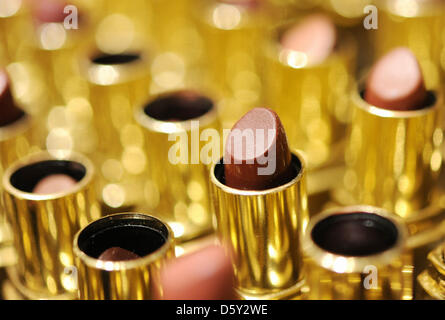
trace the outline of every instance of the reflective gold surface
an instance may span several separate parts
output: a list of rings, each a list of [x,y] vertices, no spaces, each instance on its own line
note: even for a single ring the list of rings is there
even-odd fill
[[[346,34],[341,39],[335,52],[319,65],[308,65],[307,58],[304,53],[282,48],[279,42],[282,32],[292,24],[287,23],[271,31],[264,53],[264,93],[266,105],[275,109],[280,117],[285,128],[290,145],[294,149],[302,150],[307,158],[309,170],[323,166],[338,159],[342,151],[341,141],[344,137],[345,124],[350,120],[350,108],[348,94],[352,81],[352,75],[355,65],[355,57],[356,49],[353,39]]]
[[[36,125],[30,116],[25,115],[24,117],[10,125],[0,127],[0,178],[2,177],[5,170],[15,161],[31,153],[38,151],[41,146],[41,144],[34,134],[36,131]],[[3,201],[1,197],[0,202],[0,266],[9,265],[14,263],[16,259],[15,253],[12,249],[12,234],[9,226],[6,220],[6,215],[4,211]],[[1,185],[0,190],[2,190]]]
[[[103,54],[97,51],[93,51],[84,57],[81,63],[81,70],[89,85],[88,113],[90,111],[94,131],[87,135],[79,143],[93,143],[91,150],[91,157],[98,169],[98,192],[102,202],[108,210],[116,211],[123,207],[127,208],[137,206],[143,200],[143,182],[140,177],[148,165],[144,147],[146,142],[141,127],[137,126],[134,117],[134,111],[149,95],[150,78],[149,67],[149,52],[139,47],[122,53],[136,56],[135,60],[126,60],[110,64],[100,61],[95,64],[94,59]]]
[[[174,238],[172,232],[166,224],[159,220],[151,216],[137,213],[124,213],[120,214],[114,214],[93,222],[77,234],[74,240],[74,250],[76,257],[76,265],[78,272],[78,276],[79,298],[83,300],[101,300],[105,299],[118,300],[133,300],[154,299],[153,295],[156,284],[159,284],[159,273],[161,268],[167,260],[174,257]],[[165,243],[153,253],[137,259],[126,261],[104,261],[96,259],[83,252],[79,246],[79,240],[83,233],[93,230],[99,231],[111,223],[122,219],[131,220],[144,220],[155,230],[166,236]],[[158,292],[162,298],[162,288]]]
[[[67,298],[74,292],[75,288],[72,278],[67,275],[65,268],[73,265],[72,240],[76,232],[90,221],[101,217],[100,208],[96,200],[93,182],[94,168],[89,160],[78,154],[72,154],[66,157],[57,158],[45,152],[30,155],[16,162],[7,169],[3,177],[3,197],[8,221],[11,226],[14,236],[14,245],[18,258],[17,264],[9,270],[11,279],[16,287],[23,290],[22,294],[32,299],[53,298],[60,296]],[[45,160],[66,160],[76,162],[82,165],[86,170],[85,175],[78,183],[73,190],[67,192],[45,195],[24,192],[14,187],[11,181],[11,176],[21,168],[28,165]]]
[[[419,275],[417,279],[420,284],[425,291],[429,296],[429,298],[441,300],[445,300],[445,249],[444,244],[440,245],[428,254],[428,258],[429,264],[428,268]]]
[[[254,8],[247,8],[242,6],[214,1],[202,1],[200,6],[195,13],[199,32],[202,38],[204,48],[203,67],[209,88],[221,96],[219,114],[223,128],[231,128],[236,121],[252,108],[261,103],[261,93],[262,87],[259,73],[261,45],[262,41],[261,35],[265,28],[265,19],[262,5]]]
[[[25,0],[3,0],[0,4],[0,66],[4,66],[9,63],[16,60],[21,55],[25,45],[30,39],[29,35],[23,32],[31,30],[31,26],[28,9],[25,4]]]
[[[221,150],[222,142],[219,135],[220,124],[217,118],[217,109],[214,104],[212,109],[199,117],[184,121],[161,121],[147,115],[141,107],[136,113],[136,118],[143,129],[144,138],[147,143],[145,153],[147,160],[147,169],[145,173],[143,190],[144,194],[144,200],[141,207],[154,213],[169,224],[178,240],[183,241],[208,233],[212,231],[212,208],[210,201],[208,182],[208,167],[214,160],[214,156],[220,156],[208,151],[208,146],[213,147],[217,150]],[[216,135],[208,134],[210,128]],[[166,97],[172,93],[165,93]]]
[[[443,105],[442,97],[440,92],[434,92],[435,98],[431,105],[425,108],[411,111],[394,111],[383,109],[367,104],[356,89],[352,94],[352,102],[354,110],[354,114],[350,130],[349,143],[345,155],[347,170],[344,179],[345,189],[352,194],[351,202],[381,206],[405,219],[417,217],[421,219],[419,210],[426,208],[432,199],[432,193],[436,187],[442,164],[442,156],[441,149],[443,137],[441,121],[441,109]]]
[[[293,180],[279,187],[262,191],[239,190],[227,186],[220,182],[223,168],[221,164],[213,165],[210,172],[211,188],[211,193],[217,221],[217,233],[222,243],[226,243],[232,248],[230,252],[235,273],[235,285],[241,297],[245,299],[273,299],[288,298],[299,295],[304,282],[303,265],[300,236],[304,232],[309,219],[307,209],[306,182],[306,169],[300,154],[294,155],[293,160],[294,164],[301,163],[301,171]]]
[[[303,238],[303,248],[305,256],[305,266],[307,282],[309,288],[308,299],[330,299],[341,300],[364,299],[368,300],[389,299],[397,299],[408,300],[412,299],[413,271],[411,252],[405,251],[407,232],[402,222],[386,211],[375,207],[359,205],[355,206],[331,209],[316,215],[311,221]],[[397,229],[398,237],[396,243],[390,248],[380,253],[366,256],[347,256],[331,253],[319,247],[312,238],[312,231],[317,223],[332,215],[361,212],[373,213],[390,220]],[[371,286],[367,289],[365,285],[366,277],[370,275],[370,267],[375,267],[376,283],[370,282]]]
[[[424,1],[418,0],[383,0],[375,2],[378,8],[378,28],[374,33],[374,38],[372,43],[375,50],[376,58],[386,53],[391,49],[398,46],[405,46],[410,48],[414,53],[418,59],[422,69],[427,88],[438,88],[444,78],[443,76],[445,39],[445,3],[441,1],[429,0]]]

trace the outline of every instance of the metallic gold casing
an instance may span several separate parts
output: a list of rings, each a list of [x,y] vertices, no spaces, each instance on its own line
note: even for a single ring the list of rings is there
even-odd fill
[[[282,299],[293,298],[300,295],[304,282],[302,249],[299,236],[304,232],[309,220],[307,209],[306,182],[306,167],[300,154],[293,154],[292,161],[295,168],[300,168],[297,176],[289,182],[279,187],[261,191],[242,190],[231,188],[222,183],[224,166],[220,163],[212,166],[210,174],[212,199],[214,204],[217,224],[217,233],[221,241],[231,247],[231,253],[235,275],[235,286],[240,296],[245,299]]]
[[[28,9],[24,0],[5,0],[0,2],[0,68],[11,62],[16,60],[23,50],[24,47],[29,39],[28,34],[31,30],[32,27],[30,22]]]
[[[326,166],[338,160],[343,152],[342,140],[345,138],[343,134],[345,125],[350,119],[350,108],[348,94],[352,81],[352,75],[354,71],[356,47],[351,37],[346,34],[338,35],[339,42],[334,52],[322,63],[315,65],[308,65],[306,55],[300,52],[282,48],[279,42],[283,32],[294,23],[298,23],[298,19],[273,29],[263,51],[264,65],[264,94],[266,105],[274,108],[280,117],[285,128],[290,146],[294,149],[302,150],[306,154],[309,170]]]
[[[78,277],[79,297],[83,300],[101,300],[105,299],[118,300],[136,300],[153,299],[155,290],[162,298],[162,288],[158,287],[160,271],[165,262],[174,257],[174,238],[171,229],[161,221],[149,215],[136,213],[123,213],[121,214],[113,214],[93,222],[78,233],[74,240],[74,250],[76,257],[76,265],[78,272]],[[90,256],[82,250],[81,245],[82,239],[91,236],[107,227],[118,225],[120,223],[125,223],[126,226],[141,225],[141,224],[161,233],[165,238],[165,243],[153,252],[147,255],[137,259],[125,261],[103,261]]]
[[[173,230],[176,239],[181,242],[203,235],[212,231],[213,227],[212,207],[210,202],[208,180],[209,171],[208,165],[221,156],[220,124],[217,117],[217,109],[214,104],[209,111],[193,119],[182,121],[164,121],[158,120],[146,114],[143,107],[136,111],[136,119],[144,130],[144,137],[147,142],[146,153],[148,167],[143,189],[144,193],[144,201],[142,207],[151,211],[168,223]],[[166,92],[159,97],[166,97],[176,92]],[[209,152],[209,147],[213,148],[213,152]]]
[[[350,129],[350,135],[345,157],[347,169],[344,179],[345,188],[352,194],[351,202],[367,204],[382,207],[394,213],[408,221],[415,219],[423,219],[422,215],[431,215],[421,210],[430,206],[442,164],[441,146],[443,138],[441,109],[443,105],[441,92],[429,93],[429,105],[422,109],[407,111],[395,111],[379,108],[368,104],[362,97],[361,93],[357,88],[352,95],[354,114]]]
[[[424,1],[418,0],[403,1],[393,0],[380,0],[376,2],[378,9],[378,26],[377,30],[372,30],[375,35],[373,42],[376,58],[386,53],[393,48],[400,46],[405,46],[411,49],[417,57],[423,73],[425,81],[427,87],[436,89],[440,87],[444,74],[445,24],[445,3],[441,1],[431,0]]]
[[[23,295],[30,299],[61,298],[71,298],[75,288],[71,276],[66,272],[66,268],[73,265],[72,240],[76,232],[90,221],[100,217],[100,208],[96,200],[93,182],[94,169],[92,163],[82,155],[74,153],[66,157],[57,158],[45,152],[40,152],[19,160],[7,169],[3,177],[3,197],[8,221],[11,226],[14,237],[14,246],[17,253],[18,263],[7,271],[13,283]],[[78,170],[83,173],[83,177],[72,190],[66,192],[43,195],[20,190],[17,186],[18,181],[30,181],[31,176],[27,176],[20,180],[19,170],[24,170],[29,166],[39,165],[44,161],[49,161],[55,165],[66,166],[71,166],[72,170]],[[34,171],[37,175],[42,174],[43,165]]]
[[[144,148],[144,139],[143,130],[136,123],[134,116],[134,109],[142,103],[149,95],[150,78],[148,52],[143,49],[134,49],[116,55],[101,53],[96,51],[84,57],[81,66],[82,72],[89,84],[89,100],[93,113],[92,117],[95,130],[95,134],[89,138],[95,140],[95,148],[91,156],[97,167],[99,175],[98,190],[101,199],[106,209],[115,212],[120,208],[130,208],[140,204],[143,199],[143,186],[140,176],[146,170],[147,160]]]
[[[428,254],[428,258],[429,264],[428,268],[421,273],[420,274],[417,279],[420,284],[427,295],[431,298],[441,300],[445,300],[445,248],[443,243],[436,248]]]
[[[200,8],[195,10],[195,17],[197,21],[198,31],[201,35],[204,47],[203,69],[205,73],[204,77],[208,79],[209,89],[221,96],[219,115],[223,128],[231,128],[236,121],[252,108],[257,107],[261,102],[261,81],[259,73],[260,61],[260,51],[266,19],[261,4],[254,8],[246,8],[241,5],[220,2],[216,0],[210,1],[203,0]]]
[[[39,151],[40,147],[40,143],[35,138],[33,134],[35,131],[35,125],[31,117],[25,114],[23,117],[11,124],[6,126],[0,127],[0,178],[2,177],[5,170],[15,161],[31,153]],[[6,219],[6,215],[4,211],[3,201],[0,197],[0,265],[2,266],[14,264],[17,258],[12,245],[12,236],[11,231]],[[2,190],[1,185],[0,190]]]
[[[382,209],[363,205],[358,205],[327,210],[313,217],[303,237],[303,248],[307,273],[306,277],[309,288],[308,299],[326,300],[325,299],[346,300],[361,299],[372,300],[397,299],[408,300],[412,299],[413,271],[411,254],[405,251],[407,232],[404,225],[393,215]],[[396,242],[391,248],[376,254],[360,256],[347,256],[329,252],[318,246],[314,240],[312,234],[315,226],[320,222],[331,216],[339,214],[357,213],[362,212],[375,214],[388,220],[394,225],[398,234]],[[372,276],[373,271],[375,278],[371,280],[366,278]],[[365,284],[371,285],[367,289]]]

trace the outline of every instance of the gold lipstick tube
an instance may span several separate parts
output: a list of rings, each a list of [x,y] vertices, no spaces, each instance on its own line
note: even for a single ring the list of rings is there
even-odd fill
[[[73,244],[76,257],[76,265],[78,277],[79,298],[83,300],[141,300],[157,298],[162,298],[162,288],[158,287],[160,271],[165,262],[174,257],[174,238],[171,229],[163,222],[149,215],[137,213],[124,213],[120,214],[113,214],[93,222],[80,231],[76,236]],[[102,252],[114,246],[123,247],[141,256],[137,259],[122,261],[105,261],[97,259]],[[134,228],[138,228],[137,233]]]
[[[398,300],[408,300],[412,299],[413,268],[411,255],[405,251],[407,232],[404,225],[394,216],[382,209],[369,206],[360,205],[333,209],[317,214],[311,221],[303,238],[303,245],[307,274],[307,283],[309,288],[308,299],[364,300],[381,300],[385,299]],[[340,244],[326,243],[327,239],[331,239],[334,228],[342,223],[353,223],[366,216],[366,221],[361,222],[365,228],[378,228],[382,238],[386,239],[384,245],[379,244],[380,250],[370,253],[351,255],[334,251],[337,245],[337,250],[353,250]],[[366,237],[356,241],[369,241],[369,237]],[[351,224],[348,233],[352,237]],[[365,242],[362,246],[366,247],[371,245]]]
[[[29,156],[16,162],[5,171],[3,178],[3,197],[7,218],[14,236],[14,245],[17,255],[17,264],[8,269],[9,277],[16,288],[26,297],[31,299],[58,298],[71,298],[75,289],[73,279],[66,271],[73,263],[72,241],[76,232],[90,221],[100,217],[100,208],[96,200],[93,183],[93,165],[88,159],[79,154],[72,154],[66,157],[55,157],[43,151]],[[65,192],[49,194],[36,194],[31,192],[38,181],[46,175],[60,173],[69,175],[79,182],[70,190]]]
[[[229,187],[224,184],[224,167],[221,162],[212,166],[210,173],[212,199],[214,204],[217,224],[217,233],[221,241],[231,247],[231,255],[235,276],[235,288],[242,299],[285,299],[299,297],[304,285],[303,262],[301,243],[299,237],[304,232],[309,220],[307,209],[306,182],[306,168],[301,155],[293,153],[292,164],[298,173],[290,182],[278,187],[261,191],[241,190]]]
[[[149,209],[168,223],[173,230],[176,239],[181,242],[212,232],[212,209],[210,204],[208,182],[208,165],[220,157],[221,153],[220,125],[217,116],[217,108],[213,101],[205,96],[191,91],[174,91],[165,93],[155,98],[135,112],[138,123],[144,128],[144,136],[147,143],[146,154],[148,162],[147,176],[143,187],[145,195],[144,209]],[[213,153],[205,152],[204,148],[210,146],[219,152]],[[196,99],[196,105],[190,106],[194,102],[189,99]],[[178,118],[172,121],[168,118]],[[180,111],[183,104],[185,109]]]
[[[231,128],[236,121],[252,108],[258,106],[261,102],[261,82],[259,73],[260,57],[258,48],[260,48],[266,19],[261,5],[255,8],[245,8],[239,5],[215,1],[202,1],[195,13],[196,23],[204,45],[203,71],[208,83],[209,89],[224,98],[220,101],[219,115],[223,128]]]
[[[429,264],[426,270],[422,271],[417,278],[418,281],[423,289],[423,294],[419,299],[430,299],[445,300],[445,247],[443,243],[433,250],[428,254],[428,260]]]
[[[189,59],[197,59],[202,53],[202,44],[200,41],[199,36],[192,20],[192,11],[196,6],[195,2],[200,1],[176,0],[167,1],[159,0],[152,0],[151,5],[152,24],[149,35],[152,41],[154,40],[160,52],[172,52],[177,54],[183,59],[186,64],[190,63]],[[199,47],[194,46],[197,44]],[[169,23],[164,22],[169,21]]]
[[[72,29],[68,29],[64,22],[39,23],[35,25],[33,32],[33,39],[29,41],[28,56],[21,59],[32,63],[33,67],[37,67],[39,71],[34,71],[32,79],[34,91],[40,90],[40,92],[33,92],[33,98],[32,105],[38,103],[41,110],[34,112],[40,114],[45,120],[50,109],[56,106],[64,106],[69,103],[72,99],[79,97],[86,97],[88,94],[88,89],[80,73],[77,61],[78,55],[78,51],[87,44],[92,34],[87,31],[91,28],[87,15],[79,9],[78,16],[77,29],[73,24]],[[36,101],[35,96],[41,99]],[[31,98],[31,92],[27,95]],[[27,104],[31,104],[30,100]]]
[[[34,132],[36,128],[31,117],[25,114],[24,116],[10,125],[0,127],[0,178],[2,177],[5,170],[15,161],[29,154],[40,150],[40,143],[35,138]],[[13,236],[11,232],[9,224],[7,222],[2,199],[0,197],[0,266],[10,265],[16,262],[16,255],[12,245]],[[0,185],[0,192],[2,189]]]
[[[394,213],[406,220],[423,219],[422,215],[431,215],[422,211],[430,206],[442,164],[442,156],[441,152],[442,140],[441,109],[443,102],[441,93],[430,91],[427,106],[422,109],[407,111],[395,111],[383,109],[370,105],[363,99],[361,89],[355,89],[352,95],[352,103],[354,110],[353,120],[351,124],[349,140],[345,158],[347,168],[344,179],[345,189],[351,193],[351,202],[380,206]]]
[[[282,120],[291,148],[302,150],[307,158],[309,171],[335,164],[342,156],[345,124],[350,120],[350,109],[348,95],[354,69],[356,48],[355,43],[347,33],[338,35],[339,42],[334,52],[323,62],[317,65],[306,65],[307,61],[305,54],[293,50],[283,49],[279,42],[283,32],[293,23],[286,23],[273,29],[270,35],[263,54],[264,64],[264,94],[266,104],[273,106]]]
[[[443,77],[443,56],[444,40],[443,31],[445,27],[445,4],[443,1],[429,0],[425,1],[415,0],[406,1],[388,0],[380,0],[376,2],[378,9],[378,28],[373,31],[374,35],[373,44],[375,51],[376,59],[386,53],[391,49],[398,46],[405,46],[411,49],[418,59],[427,88],[432,88],[437,89],[441,84]]]
[[[105,209],[114,212],[123,208],[131,208],[143,202],[143,185],[140,176],[145,171],[147,160],[144,149],[144,137],[142,129],[136,123],[134,116],[134,109],[138,106],[149,96],[150,80],[148,53],[145,49],[135,49],[118,54],[107,54],[96,51],[86,55],[81,64],[82,73],[89,83],[89,100],[92,110],[92,117],[95,130],[95,151],[91,156],[97,167],[99,175],[98,188],[101,199]]]

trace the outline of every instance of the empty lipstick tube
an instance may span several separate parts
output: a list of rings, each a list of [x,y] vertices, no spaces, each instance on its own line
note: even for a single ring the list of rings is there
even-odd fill
[[[93,182],[93,165],[88,159],[79,154],[73,154],[64,158],[57,158],[45,152],[40,152],[17,161],[6,170],[3,177],[3,197],[7,219],[12,229],[14,237],[14,245],[18,260],[17,264],[8,269],[9,277],[16,288],[26,297],[31,299],[52,298],[71,298],[75,288],[73,280],[66,271],[73,263],[72,240],[76,232],[90,221],[100,217],[100,208],[96,200]],[[55,174],[62,174],[77,182],[71,188],[58,192],[44,193],[36,193],[34,189],[42,179]]]
[[[167,224],[149,215],[137,213],[122,213],[107,216],[93,222],[81,230],[75,237],[73,246],[76,257],[76,265],[78,277],[79,298],[83,300],[142,300],[162,297],[162,289],[159,285],[160,281],[160,270],[169,259],[174,257],[174,236]],[[101,253],[112,247],[119,247],[135,253],[140,257],[135,259],[118,261],[110,261],[99,259]]]
[[[228,187],[225,183],[224,166],[221,162],[212,166],[210,173],[212,199],[214,204],[217,224],[217,233],[222,242],[229,246],[235,275],[235,287],[240,297],[246,299],[285,299],[300,296],[304,285],[303,258],[301,244],[299,236],[304,232],[309,220],[307,208],[306,181],[306,169],[302,156],[296,153],[292,154],[292,165],[296,172],[296,176],[290,181],[280,186],[263,190],[244,190]]]
[[[436,89],[439,87],[444,76],[444,72],[441,61],[443,54],[443,29],[445,26],[445,3],[441,1],[429,0],[427,1],[415,0],[407,2],[402,2],[395,0],[380,0],[375,3],[378,9],[378,28],[373,32],[374,36],[372,42],[375,52],[375,56],[378,58],[387,52],[392,48],[399,46],[405,46],[410,48],[418,58],[425,78],[426,87]]]
[[[334,163],[340,159],[343,152],[342,146],[345,136],[343,135],[345,124],[349,122],[351,117],[350,104],[347,93],[349,92],[355,65],[356,46],[354,40],[347,34],[338,34],[334,49],[326,59],[316,64],[309,64],[306,53],[285,48],[281,43],[283,35],[293,25],[301,20],[293,20],[273,28],[270,32],[263,51],[264,69],[264,97],[266,104],[273,105],[275,111],[281,116],[291,148],[303,151],[307,158],[309,171]]]
[[[423,210],[430,205],[441,168],[442,162],[441,148],[442,144],[441,113],[442,97],[439,91],[435,92],[430,91],[424,108],[404,111],[390,110],[377,107],[366,102],[363,97],[364,91],[360,89],[355,89],[352,94],[352,103],[354,111],[345,158],[347,168],[344,180],[345,188],[352,194],[352,203],[361,203],[382,207],[406,220],[421,219]]]
[[[427,258],[429,263],[428,267],[418,275],[417,279],[423,289],[423,296],[417,298],[424,299],[430,299],[445,300],[445,247],[442,243],[429,253]]]
[[[122,208],[132,208],[141,202],[143,197],[143,186],[141,185],[140,174],[145,171],[147,160],[144,149],[144,139],[143,130],[136,123],[134,116],[134,109],[142,103],[149,95],[150,84],[149,59],[145,50],[139,49],[129,50],[119,54],[108,54],[97,51],[87,55],[81,65],[82,72],[89,84],[89,99],[93,112],[93,123],[96,130],[96,146],[95,153],[91,157],[98,169],[99,177],[98,186],[99,194],[105,209],[115,212]]]
[[[178,240],[183,241],[211,232],[212,228],[212,212],[208,189],[208,167],[215,156],[220,157],[221,143],[219,136],[220,125],[217,116],[217,108],[213,100],[196,91],[187,91],[183,90],[164,93],[156,97],[136,111],[136,118],[144,131],[144,136],[147,143],[146,153],[148,164],[144,188],[145,199],[144,204],[145,208],[156,213],[160,217],[169,224]],[[204,146],[212,146],[214,153],[204,152]]]
[[[303,245],[307,274],[307,284],[309,288],[308,299],[362,300],[377,300],[381,299],[404,300],[412,300],[413,269],[411,255],[405,251],[407,235],[407,229],[396,216],[382,209],[369,206],[359,205],[350,207],[334,208],[316,215],[311,221],[303,238]]]

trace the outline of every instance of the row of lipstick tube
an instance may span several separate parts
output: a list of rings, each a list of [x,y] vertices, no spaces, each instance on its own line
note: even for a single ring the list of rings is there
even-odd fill
[[[318,13],[320,4],[305,2],[310,9],[297,8],[296,4],[252,1],[138,1],[123,5],[120,1],[72,2],[78,9],[79,29],[66,29],[65,20],[38,7],[44,3],[9,0],[1,9],[2,60],[9,76],[3,93],[11,90],[14,103],[26,112],[17,120],[0,127],[1,164],[3,201],[1,237],[5,247],[0,253],[11,283],[25,298],[149,299],[164,292],[152,293],[163,266],[176,255],[184,255],[215,228],[231,259],[237,297],[268,299],[420,299],[426,294],[443,299],[444,250],[437,246],[444,237],[443,198],[440,180],[443,149],[442,130],[443,2],[421,1],[377,3],[380,24],[376,31],[363,28],[363,3],[357,16],[344,16],[340,6],[323,5],[323,17]],[[189,161],[207,145],[200,138],[207,129],[228,129],[248,111],[264,103],[275,110],[283,124],[298,174],[288,183],[262,191],[241,190],[225,185],[223,165],[215,162],[215,154],[207,154],[202,164],[171,163],[169,155],[178,142],[168,137],[185,135]],[[392,48],[402,45],[410,48],[418,60],[431,101],[429,107],[416,110],[389,110],[369,104],[362,95],[367,80],[359,81],[365,58],[376,60]],[[334,39],[323,38],[317,52],[333,41],[322,62],[312,65],[301,52],[283,46],[282,38],[296,24],[306,24],[309,14],[318,19],[329,19],[335,28]],[[71,191],[42,195],[32,191],[44,176],[64,173],[78,182]],[[106,248],[131,246],[143,259],[107,263],[97,258]],[[352,255],[353,248],[341,249],[348,241],[337,234],[360,234],[364,225],[370,225],[368,237],[353,240],[372,248]],[[370,266],[378,268],[378,275],[371,289],[364,285]],[[150,243],[163,238],[158,246],[141,247],[141,240]],[[389,239],[380,245],[375,237]],[[224,150],[221,138],[216,149]]]

